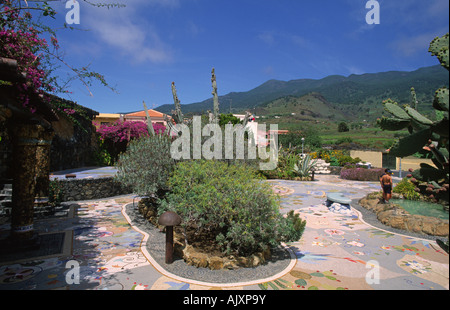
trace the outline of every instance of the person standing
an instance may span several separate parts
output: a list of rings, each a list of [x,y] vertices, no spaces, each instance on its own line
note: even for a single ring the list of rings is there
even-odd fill
[[[380,177],[380,182],[383,192],[383,201],[384,203],[388,203],[392,196],[392,191],[393,183],[391,175],[393,174],[390,169],[385,169],[385,173]]]

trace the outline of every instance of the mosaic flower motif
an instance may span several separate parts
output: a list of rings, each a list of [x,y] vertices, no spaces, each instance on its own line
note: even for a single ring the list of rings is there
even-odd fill
[[[365,245],[365,244],[355,241],[350,241],[346,243],[349,245],[359,247],[364,247]]]
[[[422,274],[431,271],[431,268],[427,266],[425,266],[421,263],[417,261],[413,260],[414,261],[403,261],[401,266],[405,266],[411,268],[411,272],[415,274]]]
[[[309,252],[304,252],[296,251],[295,254],[298,260],[299,261],[304,262],[310,264],[317,264],[321,261],[326,261],[328,258],[329,254],[316,254]]]
[[[345,233],[344,231],[336,229],[328,229],[324,230],[324,232],[330,235],[344,235]]]

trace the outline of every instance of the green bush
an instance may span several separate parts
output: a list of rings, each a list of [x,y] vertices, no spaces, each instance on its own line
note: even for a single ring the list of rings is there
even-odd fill
[[[130,141],[128,146],[126,152],[119,155],[119,159],[116,165],[117,169],[116,179],[121,183],[131,188],[135,194],[143,196],[149,196],[160,195],[167,190],[167,181],[175,165],[174,161],[171,157],[170,151],[171,139],[166,135],[158,134],[154,136],[146,136]]]
[[[49,181],[49,203],[52,207],[59,206],[61,203],[63,198],[64,192],[63,186],[62,185],[58,178]]]
[[[168,182],[170,190],[166,197],[166,203],[161,205],[160,212],[171,210],[180,215],[183,220],[182,225],[185,231],[185,237],[188,244],[198,242],[198,238],[209,236],[211,240],[200,240],[205,243],[212,240],[224,254],[236,254],[245,256],[277,246],[282,242],[296,241],[300,239],[306,223],[292,213],[285,217],[279,212],[280,204],[278,197],[273,192],[271,185],[261,180],[258,176],[257,171],[244,164],[236,164],[230,165],[224,162],[208,160],[196,160],[177,163],[177,167]]]
[[[393,192],[396,193],[403,195],[403,197],[409,200],[420,200],[420,195],[419,193],[415,191],[416,186],[411,182],[410,182],[408,178],[405,178],[400,182],[393,188]]]

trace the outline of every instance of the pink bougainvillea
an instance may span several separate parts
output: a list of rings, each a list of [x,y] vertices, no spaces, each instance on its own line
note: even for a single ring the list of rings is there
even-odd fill
[[[12,59],[17,61],[17,74],[24,77],[18,81],[6,81],[18,91],[17,100],[24,108],[34,113],[36,109],[33,98],[43,98],[57,110],[62,112],[74,120],[73,114],[80,114],[79,110],[62,104],[57,100],[52,100],[51,93],[71,93],[66,88],[75,77],[89,89],[92,80],[98,80],[104,85],[110,88],[101,74],[89,71],[87,66],[80,69],[71,67],[68,63],[64,61],[56,34],[56,30],[42,23],[39,18],[35,19],[31,14],[30,9],[40,13],[44,16],[53,16],[57,13],[44,1],[38,1],[24,5],[19,0],[1,0],[0,5],[0,57]],[[72,70],[75,76],[62,80],[55,74],[60,63]]]
[[[120,122],[120,121],[110,125],[101,125],[97,132],[99,133],[102,140],[109,140],[115,143],[120,142],[129,141],[133,139],[138,138],[149,135],[148,131],[147,124],[143,122],[138,122],[130,121]],[[160,124],[154,123],[153,126],[155,133],[161,134],[165,132],[166,127]]]
[[[131,140],[146,136],[149,136],[147,125],[145,122],[135,121],[129,121],[121,122],[119,121],[113,124],[103,124],[96,130],[99,135],[103,146],[110,155],[113,162],[117,160],[119,154],[126,151],[128,144]],[[162,125],[157,123],[152,125],[156,134],[163,134],[166,128]]]

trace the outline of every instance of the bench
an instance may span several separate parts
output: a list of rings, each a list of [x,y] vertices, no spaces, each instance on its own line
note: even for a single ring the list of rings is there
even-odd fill
[[[327,201],[334,203],[335,202],[340,204],[349,205],[350,205],[351,201],[351,199],[347,198],[341,193],[331,193],[327,194]]]

